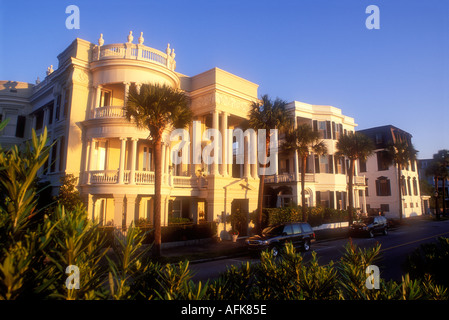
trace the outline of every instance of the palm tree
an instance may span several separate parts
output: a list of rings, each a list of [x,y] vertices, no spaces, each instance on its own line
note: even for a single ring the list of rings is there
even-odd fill
[[[312,127],[308,124],[304,123],[297,126],[297,128],[288,131],[285,136],[285,141],[283,144],[283,149],[288,152],[292,151],[299,154],[299,158],[301,165],[301,201],[303,221],[307,222],[307,213],[305,193],[305,179],[307,158],[313,153],[319,155],[323,155],[327,153],[327,147],[323,139],[322,141],[319,131],[314,131]]]
[[[171,87],[165,84],[143,84],[138,92],[137,86],[131,86],[129,92],[124,110],[126,119],[131,122],[135,123],[138,128],[149,130],[150,134],[149,139],[153,141],[154,151],[155,177],[154,220],[154,245],[153,252],[154,256],[160,256],[161,236],[161,196],[162,174],[162,139],[164,131],[176,128],[185,128],[190,122],[192,118],[192,112],[190,108],[190,99],[180,90]]]
[[[446,186],[446,181],[449,177],[449,170],[447,169],[449,166],[449,150],[444,149],[437,151],[439,152],[433,155],[433,160],[430,166],[426,169],[426,174],[434,176],[435,186],[435,191],[438,192],[438,180],[441,179],[442,183],[442,188],[443,210],[443,216],[446,212],[445,190]],[[439,219],[438,197],[436,199],[437,218]]]
[[[353,222],[353,207],[354,203],[353,194],[353,181],[355,172],[355,161],[358,159],[362,161],[366,161],[366,159],[374,153],[375,146],[372,140],[365,135],[359,132],[349,133],[349,134],[341,136],[336,143],[336,147],[338,150],[336,153],[337,156],[343,156],[347,157],[350,161],[350,166],[348,174],[348,191],[349,193],[348,198],[349,202],[348,211],[348,219],[350,226]]]
[[[401,221],[403,217],[402,198],[402,169],[408,165],[412,161],[416,161],[417,152],[413,145],[405,140],[398,140],[393,143],[391,143],[387,146],[386,150],[389,156],[391,162],[396,165],[397,169],[399,204],[399,217]]]
[[[285,109],[287,102],[277,98],[273,101],[266,94],[261,97],[261,100],[253,102],[250,107],[250,110],[248,116],[248,127],[253,129],[257,132],[258,129],[266,129],[266,155],[268,155],[271,138],[270,133],[270,129],[278,129],[282,130],[292,124],[292,119],[289,113]],[[261,232],[264,183],[265,171],[265,165],[262,165],[262,174],[260,175],[258,201],[256,228],[257,232]]]

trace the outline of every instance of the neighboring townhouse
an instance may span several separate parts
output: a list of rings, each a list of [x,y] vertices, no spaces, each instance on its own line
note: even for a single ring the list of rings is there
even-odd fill
[[[331,106],[315,105],[295,101],[288,104],[287,109],[295,118],[295,127],[304,123],[309,124],[312,129],[319,132],[321,137],[325,143],[328,151],[326,155],[311,154],[307,160],[305,181],[306,203],[307,207],[316,206],[338,209],[346,209],[348,204],[347,172],[349,167],[349,160],[335,155],[337,151],[336,143],[340,136],[354,131],[356,125],[353,118],[343,115],[340,109]],[[301,204],[301,185],[300,164],[298,153],[293,152],[286,154],[281,152],[279,156],[278,175],[268,176],[264,179],[267,186],[265,190],[265,205],[269,207],[276,207],[289,205],[290,203]],[[356,164],[354,183],[354,207],[360,212],[366,212],[365,185],[365,177],[358,172]]]
[[[366,194],[367,204],[367,210],[371,209],[375,212],[381,211],[388,218],[399,218],[399,205],[401,200],[403,211],[403,217],[407,217],[420,215],[425,212],[425,207],[420,193],[417,161],[411,161],[408,166],[401,169],[402,189],[402,198],[399,200],[398,178],[397,166],[389,161],[386,149],[388,145],[398,140],[406,141],[412,143],[412,134],[391,125],[388,125],[357,131],[366,135],[372,139],[375,145],[375,153],[365,162],[359,161],[359,171],[367,177],[367,190]]]
[[[3,148],[7,148],[13,145],[19,144],[23,142],[25,138],[30,136],[31,130],[31,119],[29,115],[31,111],[31,105],[29,99],[33,91],[33,85],[28,83],[13,81],[0,81],[0,121],[8,119],[8,124],[0,133],[0,144]]]
[[[444,186],[444,193],[445,197],[444,201],[446,201],[446,208],[449,208],[449,178],[446,178],[444,185],[442,177],[437,177],[437,181],[435,181],[435,176],[429,175],[426,174],[427,168],[433,163],[434,159],[431,159],[418,159],[418,167],[419,175],[420,179],[426,181],[429,185],[433,187],[433,191],[438,190],[438,199],[439,204],[438,207],[441,212],[443,209],[443,184]],[[433,207],[435,207],[435,192],[430,192],[429,190],[429,194],[426,201],[424,203],[425,207],[423,212],[428,212],[430,208],[430,197],[434,198],[433,203]],[[435,187],[435,183],[437,183],[438,187]],[[449,171],[449,166],[447,168]]]

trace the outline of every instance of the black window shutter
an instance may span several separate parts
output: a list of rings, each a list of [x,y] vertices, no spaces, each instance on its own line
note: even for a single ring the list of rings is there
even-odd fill
[[[321,198],[320,191],[316,191],[316,206],[320,205],[321,203]]]
[[[320,170],[319,157],[318,155],[315,155],[315,173],[320,173]]]
[[[326,136],[327,134],[326,138],[328,139],[332,139],[331,123],[330,121],[326,121]]]
[[[333,155],[329,155],[329,173],[334,173],[333,166],[334,165],[333,160]]]
[[[336,126],[335,122],[332,122],[332,131],[333,139],[336,140]]]
[[[318,131],[318,121],[317,120],[313,120],[313,131]]]
[[[329,191],[330,207],[330,208],[334,209],[335,208],[334,205],[335,204],[334,197],[334,191]]]

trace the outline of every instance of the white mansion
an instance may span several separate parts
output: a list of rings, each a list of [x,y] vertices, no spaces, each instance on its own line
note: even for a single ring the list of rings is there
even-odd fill
[[[149,133],[138,129],[123,117],[123,109],[130,86],[152,82],[164,83],[183,90],[190,98],[195,121],[201,121],[201,131],[212,128],[222,131],[223,145],[221,150],[224,160],[232,142],[225,133],[225,129],[238,128],[243,119],[247,118],[250,102],[258,100],[258,85],[222,70],[215,68],[194,76],[187,76],[177,72],[174,50],[168,45],[164,52],[146,46],[141,34],[136,45],[130,33],[126,43],[104,45],[103,34],[96,44],[77,38],[58,56],[58,68],[48,67],[46,78],[33,84],[13,81],[0,81],[0,119],[10,118],[8,126],[0,134],[0,143],[4,148],[30,138],[32,127],[39,135],[46,126],[49,133],[49,143],[55,142],[47,165],[42,169],[41,176],[57,188],[61,175],[72,174],[79,178],[79,188],[92,218],[97,218],[104,224],[123,226],[141,218],[152,220],[154,185],[152,146],[148,139]],[[169,217],[189,218],[192,222],[219,221],[219,232],[223,227],[223,214],[229,215],[238,208],[247,213],[254,211],[257,206],[259,180],[257,164],[214,164],[210,165],[186,164],[172,165],[170,149],[174,146],[167,132],[163,147],[162,224],[167,226]],[[311,156],[307,163],[306,190],[308,206],[320,205],[343,210],[347,205],[347,160],[334,156],[336,140],[339,136],[355,129],[354,119],[343,115],[340,109],[330,106],[312,105],[294,101],[287,106],[294,116],[296,123],[307,123],[320,132],[328,147],[328,156]],[[297,154],[278,154],[277,174],[266,177],[266,188],[265,206],[283,206],[291,202],[300,203],[300,179]],[[358,175],[355,179],[355,207],[366,213],[365,177]],[[203,148],[208,141],[202,141]]]

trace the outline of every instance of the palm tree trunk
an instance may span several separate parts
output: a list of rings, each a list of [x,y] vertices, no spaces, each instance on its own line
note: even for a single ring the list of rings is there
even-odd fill
[[[307,159],[307,156],[302,156],[301,159],[301,199],[302,213],[303,221],[306,222],[307,222],[308,217],[306,205],[305,190],[305,175]]]
[[[402,187],[401,170],[401,165],[399,164],[397,165],[398,173],[398,183],[399,207],[399,218],[402,222],[403,215],[402,202]]]
[[[262,230],[262,221],[263,205],[264,185],[265,172],[266,164],[265,164],[263,165],[262,166],[262,173],[259,177],[259,183],[258,204],[258,210],[257,221],[256,230],[258,234],[260,234]],[[266,142],[266,156],[268,156],[269,146],[269,139],[267,139]]]
[[[446,214],[446,209],[445,192],[445,185],[446,177],[443,177],[442,182],[442,192],[443,208],[443,216],[447,215]]]
[[[155,171],[155,184],[154,207],[154,235],[153,256],[156,257],[160,256],[161,250],[161,197],[162,175],[162,137],[155,137],[154,145],[155,153],[154,157]]]
[[[348,219],[349,225],[352,225],[353,221],[353,205],[354,201],[353,196],[353,183],[355,164],[355,159],[351,159],[350,164],[348,180],[348,189],[349,194],[348,197],[349,202],[348,211]]]
[[[439,196],[435,196],[435,211],[436,219],[439,220],[440,216],[439,208],[438,197]],[[438,176],[435,175],[434,177],[435,185],[435,194],[439,195],[438,194]]]

